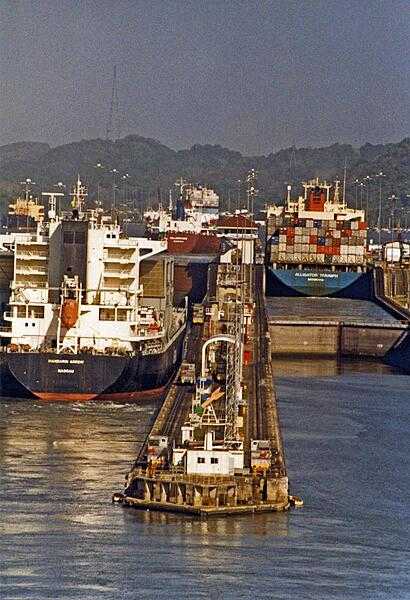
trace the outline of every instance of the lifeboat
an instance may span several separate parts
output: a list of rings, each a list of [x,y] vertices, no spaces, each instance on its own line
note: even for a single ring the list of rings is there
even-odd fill
[[[78,302],[73,299],[65,299],[62,306],[61,317],[61,321],[63,326],[68,329],[72,327],[76,324],[78,317]]]

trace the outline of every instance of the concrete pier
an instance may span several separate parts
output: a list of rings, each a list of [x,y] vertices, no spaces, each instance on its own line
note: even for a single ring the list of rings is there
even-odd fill
[[[238,450],[223,449],[218,443],[209,449],[206,434],[203,450],[194,450],[199,446],[194,437],[187,446],[181,438],[182,424],[187,423],[195,390],[193,385],[182,385],[178,376],[172,384],[144,445],[127,478],[124,494],[116,495],[116,500],[127,506],[152,510],[171,511],[200,516],[225,515],[286,510],[290,505],[287,475],[273,380],[270,343],[263,291],[263,266],[247,266],[242,267],[247,304],[243,329],[243,353],[247,360],[243,367],[243,398],[238,409],[237,426],[242,436],[234,445]],[[195,357],[197,369],[200,354],[199,348],[210,336],[225,335],[230,331],[235,317],[231,298],[236,284],[228,265],[211,266],[208,287],[208,293],[204,303],[204,322],[202,326],[194,325],[187,339],[187,346]],[[231,452],[233,457],[240,454],[239,448],[243,447],[243,468],[231,468],[225,473],[191,473],[170,457],[179,445],[181,455],[192,446],[192,452],[207,453],[215,463]],[[223,402],[219,400],[213,404],[215,418],[221,413]],[[151,455],[152,451],[157,453],[154,461]],[[151,446],[158,442],[157,450]]]

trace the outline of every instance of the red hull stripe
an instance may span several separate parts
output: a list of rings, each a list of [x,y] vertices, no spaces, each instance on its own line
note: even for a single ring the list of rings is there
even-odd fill
[[[32,391],[36,396],[43,401],[50,402],[60,402],[64,401],[69,402],[82,402],[91,400],[106,401],[129,401],[153,398],[162,394],[167,387],[167,385],[149,390],[103,394],[69,393],[46,392]]]
[[[52,401],[59,401],[57,402],[66,401],[72,402],[81,401],[87,401],[97,397],[97,394],[75,393],[65,393],[49,392],[45,392],[33,391],[32,393],[42,400],[47,402]]]

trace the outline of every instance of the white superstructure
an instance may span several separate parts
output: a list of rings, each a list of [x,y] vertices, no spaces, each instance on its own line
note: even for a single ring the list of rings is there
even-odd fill
[[[17,236],[13,241],[14,259],[14,276],[11,286],[9,308],[4,317],[9,326],[1,331],[0,335],[9,339],[10,344],[30,350],[52,349],[57,352],[78,352],[85,349],[99,353],[120,354],[141,349],[147,353],[160,349],[169,342],[185,322],[185,310],[172,308],[173,280],[173,263],[170,257],[159,260],[159,255],[166,250],[166,242],[149,240],[145,238],[124,238],[119,225],[95,211],[82,211],[82,202],[85,192],[79,179],[74,193],[73,212],[61,218],[51,211],[49,223],[39,223],[36,235]],[[153,288],[151,272],[155,273],[157,288],[152,291],[143,288],[148,286]]]

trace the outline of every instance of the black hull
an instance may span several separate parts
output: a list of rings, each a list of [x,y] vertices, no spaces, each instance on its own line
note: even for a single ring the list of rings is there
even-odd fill
[[[410,333],[407,331],[405,331],[400,338],[394,345],[387,353],[384,358],[384,362],[390,365],[400,369],[409,374],[410,374]]]
[[[373,287],[373,277],[372,272],[361,273],[355,274],[351,273],[352,281],[342,282],[338,282],[335,286],[327,285],[323,285],[318,292],[314,285],[310,286],[298,286],[294,284],[291,275],[299,270],[295,269],[291,270],[280,270],[276,271],[268,266],[266,269],[266,295],[273,297],[295,297],[320,296],[344,298],[370,300],[374,298]],[[315,272],[315,269],[307,269],[301,273]],[[317,272],[325,272],[324,268],[318,269]],[[289,275],[287,282],[284,275]],[[341,276],[345,275],[342,271]]]
[[[47,401],[81,401],[93,399],[110,400],[108,399],[134,400],[139,398],[141,394],[163,388],[171,378],[180,362],[185,331],[183,329],[166,350],[162,354],[127,356],[113,356],[84,354],[24,353],[6,353],[1,356],[0,377],[0,395],[4,397],[37,397]]]

